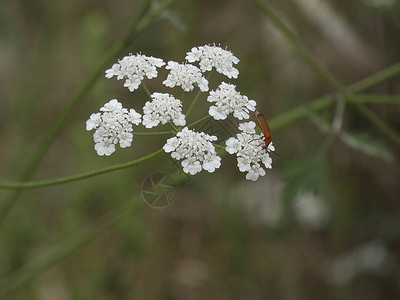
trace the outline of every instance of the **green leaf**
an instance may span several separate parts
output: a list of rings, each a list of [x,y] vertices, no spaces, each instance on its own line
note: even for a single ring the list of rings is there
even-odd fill
[[[394,156],[387,145],[382,141],[375,138],[365,133],[361,134],[340,133],[339,138],[349,147],[355,150],[374,157],[377,157],[385,161],[389,162],[393,161]]]

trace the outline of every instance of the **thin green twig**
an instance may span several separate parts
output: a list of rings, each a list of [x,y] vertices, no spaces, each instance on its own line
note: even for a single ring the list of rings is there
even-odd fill
[[[176,133],[180,131],[179,129],[178,131],[178,129],[172,122],[171,120],[169,123],[171,127],[172,128],[174,133]]]
[[[334,118],[332,122],[332,134],[337,134],[340,132],[343,122],[344,115],[345,111],[345,104],[346,106],[345,99],[339,95],[338,96],[336,99],[336,105],[335,114]]]
[[[299,120],[305,117],[310,109],[316,111],[324,109],[335,103],[332,94],[326,94],[306,104],[297,107],[271,119],[269,125],[271,129],[275,131],[282,129]],[[395,65],[396,67],[391,66],[361,80],[351,85],[347,89],[347,94],[345,100],[351,102],[354,96],[357,102],[361,102],[365,101],[366,104],[370,103],[370,99],[368,98],[357,97],[354,94],[360,93],[373,87],[400,74],[400,63]],[[383,100],[380,104],[384,104]]]
[[[394,77],[400,73],[400,63],[397,63],[383,70],[378,72],[373,75],[366,78],[354,84],[347,88],[347,91],[352,94],[358,93],[360,91],[365,91],[372,87],[389,79],[393,77]]]
[[[356,103],[355,107],[361,114],[369,120],[390,140],[399,146],[400,146],[400,138],[399,133],[392,128],[392,127],[387,125],[387,123],[377,116],[370,110],[364,106]]]
[[[202,92],[203,91],[199,90],[190,106],[186,114],[186,118],[187,120],[189,116],[194,107],[198,100]],[[210,79],[213,72],[212,70],[208,75],[206,79],[208,80]]]
[[[212,117],[209,115],[207,115],[203,117],[196,121],[191,123],[192,124],[187,125],[188,128],[191,128],[198,124],[207,120]]]
[[[221,146],[217,144],[213,143],[214,147],[219,149],[222,150],[226,151],[225,147]]]
[[[115,165],[97,170],[66,177],[54,179],[38,181],[28,182],[0,182],[0,189],[17,189],[21,190],[26,189],[33,189],[51,186],[56,185],[63,184],[88,178],[112,172],[139,165],[157,157],[165,153],[162,148],[150,154],[135,160],[128,162]]]
[[[180,99],[183,103],[184,102],[185,92],[183,89],[181,92]]]
[[[173,131],[168,131],[152,132],[136,132],[135,130],[134,135],[141,136],[148,136],[165,135],[172,135],[176,133]]]
[[[187,119],[193,109],[200,96],[202,92],[203,91],[199,90],[190,106],[189,106],[188,110],[186,114],[186,117]]]
[[[347,97],[347,101],[350,103],[368,104],[385,105],[399,105],[400,103],[400,95],[375,95],[359,94],[355,94],[357,95],[352,95]]]
[[[141,84],[147,95],[149,96],[150,100],[152,100],[151,94],[145,83],[142,81]]]

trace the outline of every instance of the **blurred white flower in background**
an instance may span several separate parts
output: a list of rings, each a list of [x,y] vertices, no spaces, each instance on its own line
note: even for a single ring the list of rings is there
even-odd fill
[[[214,67],[217,72],[223,74],[229,78],[237,78],[239,73],[237,69],[232,66],[238,63],[239,59],[236,57],[229,51],[217,46],[203,45],[205,46],[194,47],[187,53],[186,58],[191,63],[199,61],[199,65],[202,72],[211,71]]]
[[[237,137],[230,137],[226,142],[226,150],[228,153],[237,155],[237,165],[241,173],[242,172],[247,172],[245,179],[255,181],[261,176],[265,176],[266,172],[263,167],[270,169],[272,168],[272,159],[270,156],[268,151],[274,151],[275,149],[271,142],[266,150],[265,147],[265,143],[262,139],[262,135],[256,133],[255,128],[256,124],[252,121],[239,124],[239,130],[243,131],[235,136]]]
[[[147,128],[151,128],[158,125],[160,123],[165,124],[170,121],[179,126],[184,126],[186,123],[185,116],[182,112],[182,104],[180,100],[175,98],[171,95],[163,93],[153,93],[151,96],[153,100],[146,102],[143,109],[144,113],[143,118],[143,125]]]
[[[166,69],[170,70],[166,80],[162,82],[166,86],[172,88],[176,86],[181,86],[184,91],[189,92],[193,90],[195,85],[199,87],[202,92],[205,92],[209,90],[208,86],[208,82],[206,78],[204,78],[199,68],[193,65],[187,64],[180,64],[173,61],[169,61]]]
[[[209,108],[209,114],[216,120],[222,120],[226,119],[229,114],[232,112],[234,117],[240,120],[247,119],[249,118],[249,111],[255,111],[256,103],[254,100],[249,100],[247,96],[242,95],[236,91],[236,86],[232,84],[228,84],[224,82],[222,82],[215,91],[211,91],[207,98],[207,102],[216,103]]]
[[[274,174],[270,173],[263,178],[255,182],[244,181],[233,187],[230,194],[232,199],[236,199],[243,208],[250,222],[255,225],[262,225],[272,229],[280,226],[284,220],[285,207],[282,198],[282,193],[284,185],[281,179],[277,177]]]
[[[312,229],[319,229],[323,227],[327,224],[329,218],[330,212],[329,208],[324,200],[318,197],[314,194],[310,192],[300,192],[297,196],[293,202],[294,215],[296,219],[299,223],[305,227]]]
[[[133,133],[132,135],[133,128],[132,124],[139,125],[141,121],[141,115],[133,109],[128,110],[128,109],[122,107],[122,104],[115,99],[112,99],[101,108],[100,109],[101,113],[95,113],[90,116],[86,123],[86,128],[88,131],[96,129],[93,135],[93,138],[95,142],[95,149],[100,156],[106,155],[107,156],[111,155],[115,150],[115,144],[119,143],[121,148],[125,148],[130,146],[133,140]]]
[[[215,171],[215,169],[219,168],[221,164],[221,158],[217,154],[212,142],[217,140],[217,136],[211,136],[203,132],[196,132],[185,127],[183,130],[177,133],[176,137],[169,138],[163,148],[168,153],[172,152],[171,157],[177,160],[183,159],[181,163],[184,172],[193,175],[199,172],[203,169],[211,173]]]
[[[205,287],[210,280],[212,272],[212,268],[204,262],[200,260],[192,258],[183,257],[178,261],[177,265],[172,274],[175,282],[186,287],[194,288]]]
[[[126,78],[124,85],[126,87],[132,92],[137,89],[140,85],[145,76],[149,79],[154,78],[158,76],[157,68],[161,67],[166,64],[162,59],[158,58],[150,57],[143,55],[139,54],[135,55],[129,54],[131,55],[126,56],[113,65],[110,69],[106,70],[106,78],[111,78],[114,76],[116,76],[118,80]]]
[[[358,275],[362,273],[381,273],[385,271],[389,261],[390,255],[388,250],[383,243],[377,240],[374,240],[342,256],[335,259],[331,264],[330,270],[328,275],[331,282],[337,285],[344,285],[349,283]]]

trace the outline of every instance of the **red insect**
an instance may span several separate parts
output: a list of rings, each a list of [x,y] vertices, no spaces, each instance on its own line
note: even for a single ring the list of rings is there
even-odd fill
[[[269,145],[272,141],[272,134],[269,125],[269,120],[267,121],[262,113],[258,111],[255,111],[255,117],[257,124],[260,128],[263,134],[263,136],[262,138],[265,143],[265,145],[263,148],[267,149]]]

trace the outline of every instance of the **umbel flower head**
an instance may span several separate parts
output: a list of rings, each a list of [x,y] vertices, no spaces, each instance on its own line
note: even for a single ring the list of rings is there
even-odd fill
[[[182,105],[181,101],[168,94],[162,93],[153,93],[151,96],[153,100],[146,102],[143,109],[144,113],[143,118],[143,125],[147,128],[151,128],[158,125],[160,122],[164,124],[171,121],[178,126],[184,126],[186,123],[184,114],[182,114]]]
[[[138,88],[145,76],[149,79],[155,78],[158,74],[157,69],[166,64],[161,58],[148,57],[144,55],[139,54],[135,55],[129,54],[131,55],[126,56],[113,65],[110,69],[106,70],[106,78],[110,78],[116,76],[118,80],[126,78],[124,85],[126,87],[132,92]]]
[[[219,168],[221,164],[221,158],[217,154],[212,142],[217,140],[217,136],[211,136],[203,132],[198,133],[185,127],[182,131],[178,132],[177,136],[169,139],[167,141],[163,148],[168,153],[172,152],[171,157],[177,160],[183,159],[181,163],[184,172],[193,175],[199,172],[203,169],[211,173],[215,171],[215,169]]]
[[[165,85],[172,88],[176,86],[181,86],[184,91],[189,92],[193,90],[195,84],[199,87],[202,92],[208,91],[208,81],[203,76],[200,69],[194,65],[188,64],[180,64],[174,61],[169,61],[166,67],[170,72],[167,78],[163,83]]]
[[[243,123],[239,125],[239,128],[242,132],[233,137],[229,138],[226,142],[226,150],[228,153],[237,155],[237,166],[241,172],[248,172],[245,179],[255,181],[261,176],[264,176],[266,173],[262,165],[266,168],[272,169],[272,160],[268,152],[269,151],[274,151],[275,149],[271,142],[266,150],[264,147],[265,143],[262,139],[262,135],[256,133],[255,129],[256,123],[252,122]]]
[[[209,114],[216,120],[221,120],[226,119],[229,114],[233,113],[234,117],[240,120],[247,119],[249,118],[249,111],[255,111],[256,103],[254,100],[249,100],[247,96],[242,95],[235,90],[236,86],[232,84],[228,84],[224,82],[222,82],[215,91],[211,91],[207,99],[210,102],[216,104],[209,108]]]
[[[115,99],[112,99],[101,108],[100,109],[101,113],[95,113],[90,116],[86,123],[86,128],[88,131],[96,129],[93,135],[96,150],[98,155],[103,156],[103,155],[110,156],[115,150],[115,144],[119,143],[121,148],[125,148],[130,146],[133,140],[133,135],[132,133],[133,129],[132,124],[138,125],[141,121],[141,115],[133,109],[128,110],[122,107],[122,104]]]
[[[237,69],[232,66],[238,63],[239,59],[236,57],[229,51],[217,46],[203,45],[205,46],[194,47],[188,52],[186,56],[186,60],[191,63],[199,61],[200,68],[202,72],[211,71],[214,67],[217,72],[223,74],[229,78],[237,78],[239,73]]]

